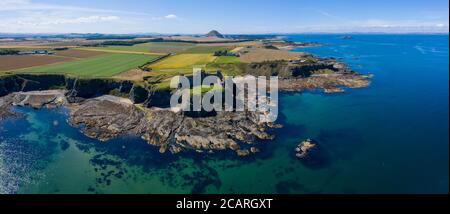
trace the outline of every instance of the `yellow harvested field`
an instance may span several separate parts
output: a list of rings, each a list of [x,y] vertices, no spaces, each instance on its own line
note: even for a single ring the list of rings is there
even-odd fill
[[[171,56],[167,58],[149,65],[150,68],[155,69],[172,69],[191,68],[194,66],[201,66],[213,61],[217,58],[211,54],[180,54],[178,55]]]
[[[229,52],[233,53],[236,53],[243,49],[243,47],[237,47],[233,49]]]

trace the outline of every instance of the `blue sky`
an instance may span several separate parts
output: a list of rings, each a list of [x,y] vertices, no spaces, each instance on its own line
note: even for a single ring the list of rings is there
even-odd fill
[[[229,34],[248,33],[291,33],[314,32],[448,32],[449,22],[448,0],[381,0],[373,1],[351,0],[277,0],[229,0],[223,1],[207,0],[89,0],[0,0],[0,32],[19,33],[132,33],[205,33],[212,29],[216,29],[223,33]]]

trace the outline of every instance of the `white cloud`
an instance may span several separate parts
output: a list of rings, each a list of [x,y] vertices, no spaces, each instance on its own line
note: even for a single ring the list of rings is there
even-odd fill
[[[170,19],[175,19],[179,17],[173,14],[168,14],[170,15],[167,15],[163,18]]]
[[[421,19],[413,20],[397,20],[375,19],[351,19],[333,14],[323,10],[313,9],[317,14],[329,18],[330,22],[330,25],[319,24],[308,26],[301,26],[297,28],[301,31],[337,32],[339,31],[360,32],[428,32],[446,32],[449,28],[448,24],[443,24],[443,20],[448,20],[448,16],[441,15],[437,16],[435,12],[433,16],[428,16]]]
[[[357,21],[353,22],[353,26],[358,26],[364,28],[389,28],[394,29],[392,28],[407,29],[422,29],[443,28],[448,28],[448,25],[433,21],[411,20],[398,20],[394,21],[390,20],[372,19],[368,19],[370,20],[362,21]]]
[[[116,10],[100,9],[97,8],[81,7],[66,5],[51,4],[37,3],[31,0],[0,0],[0,11],[18,12],[25,11],[64,11],[68,12],[91,13],[107,13],[124,14],[135,15],[146,16],[150,16],[150,14],[137,12],[132,12]]]
[[[155,23],[159,20],[179,19],[177,15],[171,14],[164,16],[155,16],[145,13],[104,9],[98,8],[80,7],[60,4],[58,3],[41,3],[34,0],[0,0],[0,31],[15,33],[19,32],[30,33],[43,32],[48,33],[55,32],[59,33],[64,32],[116,32],[125,33],[124,30],[129,29],[134,26],[133,31],[141,31],[143,26],[148,25],[148,21],[152,19]]]
[[[111,21],[119,20],[121,18],[117,16],[88,16],[86,17],[80,17],[73,19],[64,19],[58,20],[54,22],[49,22],[49,24],[74,24],[91,23],[95,23]]]
[[[152,20],[158,20],[173,19],[171,20],[179,19],[179,18],[177,15],[173,14],[169,14],[169,15],[157,17],[151,17]]]
[[[69,18],[60,18],[48,20],[40,20],[28,21],[18,20],[16,23],[23,26],[28,26],[26,25],[33,26],[40,26],[51,25],[72,24],[79,24],[96,23],[112,21],[118,20],[121,18],[117,16],[85,16],[87,17]]]

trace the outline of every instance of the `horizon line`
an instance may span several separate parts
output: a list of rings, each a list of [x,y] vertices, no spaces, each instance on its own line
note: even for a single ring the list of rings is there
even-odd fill
[[[450,31],[441,32],[443,31],[416,31],[406,32],[372,31],[364,31],[366,32],[358,31],[345,31],[339,32],[315,31],[313,32],[282,32],[252,33],[220,33],[223,35],[276,35],[299,34],[450,34]],[[77,34],[86,35],[90,34],[111,35],[206,35],[206,33],[170,33],[148,32],[141,32],[119,33],[110,33],[88,32],[82,32],[84,33],[78,32],[34,32],[36,33],[28,32],[0,32],[0,34],[23,35],[62,35]]]

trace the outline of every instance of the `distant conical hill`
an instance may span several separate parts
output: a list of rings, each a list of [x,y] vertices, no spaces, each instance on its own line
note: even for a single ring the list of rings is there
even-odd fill
[[[224,38],[224,36],[222,34],[215,30],[210,31],[208,34],[205,35],[208,37],[213,37]]]

